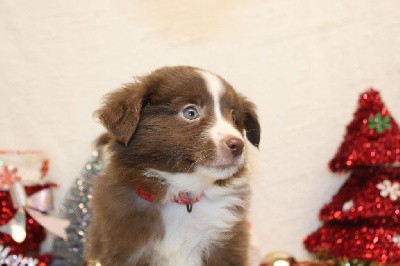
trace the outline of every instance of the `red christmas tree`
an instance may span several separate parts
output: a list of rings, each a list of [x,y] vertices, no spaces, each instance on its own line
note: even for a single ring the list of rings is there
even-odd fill
[[[330,161],[329,166],[332,171],[341,171],[353,169],[359,167],[382,166],[392,165],[400,163],[400,132],[397,125],[387,109],[382,102],[377,91],[370,89],[361,95],[359,101],[359,106],[354,115],[354,119],[347,127],[347,131],[343,142],[334,158]]]
[[[346,261],[357,265],[358,261],[362,261],[393,264],[400,265],[400,168],[397,167],[400,160],[400,133],[397,125],[380,99],[379,93],[371,89],[361,95],[358,109],[355,113],[353,121],[347,126],[347,133],[338,152],[329,164],[332,171],[340,171],[353,170],[352,174],[333,198],[331,202],[323,207],[320,212],[320,218],[325,224],[315,232],[305,238],[304,243],[308,250],[322,257],[328,257]]]

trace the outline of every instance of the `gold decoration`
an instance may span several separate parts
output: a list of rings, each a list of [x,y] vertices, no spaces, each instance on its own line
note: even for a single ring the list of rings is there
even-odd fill
[[[87,262],[87,266],[101,266],[101,263],[97,260],[90,260]]]
[[[295,261],[295,260],[292,255],[289,254],[285,252],[277,251],[278,252],[273,252],[266,255],[263,259],[261,263],[261,266],[290,266],[294,265]]]

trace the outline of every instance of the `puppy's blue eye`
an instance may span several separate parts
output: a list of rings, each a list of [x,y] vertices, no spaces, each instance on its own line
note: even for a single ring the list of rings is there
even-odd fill
[[[183,109],[182,113],[183,117],[189,120],[193,120],[199,117],[200,116],[198,111],[194,106],[190,106]]]

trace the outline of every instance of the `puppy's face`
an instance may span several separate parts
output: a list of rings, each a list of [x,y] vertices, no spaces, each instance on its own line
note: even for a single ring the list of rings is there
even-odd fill
[[[237,93],[226,81],[211,73],[199,69],[188,67],[171,67],[158,70],[123,88],[108,95],[104,105],[97,113],[103,123],[119,142],[114,145],[113,152],[115,159],[127,166],[145,169],[155,169],[159,171],[174,173],[184,172],[188,173],[195,172],[218,179],[228,178],[238,171],[243,165],[245,161],[245,135],[253,145],[258,146],[260,139],[260,128],[253,104]]]

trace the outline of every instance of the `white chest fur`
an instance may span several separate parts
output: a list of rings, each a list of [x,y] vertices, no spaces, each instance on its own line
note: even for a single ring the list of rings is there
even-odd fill
[[[167,202],[162,211],[162,216],[165,228],[165,235],[162,241],[158,242],[154,247],[155,252],[159,254],[155,259],[154,264],[159,265],[181,266],[201,265],[203,254],[215,245],[218,245],[225,235],[230,232],[234,224],[244,218],[239,214],[231,209],[235,206],[243,206],[247,203],[243,198],[243,193],[246,193],[247,187],[247,180],[244,178],[239,178],[228,186],[224,187],[215,186],[204,191],[204,196],[199,202],[194,204],[192,213],[187,213],[186,206],[171,202]]]

